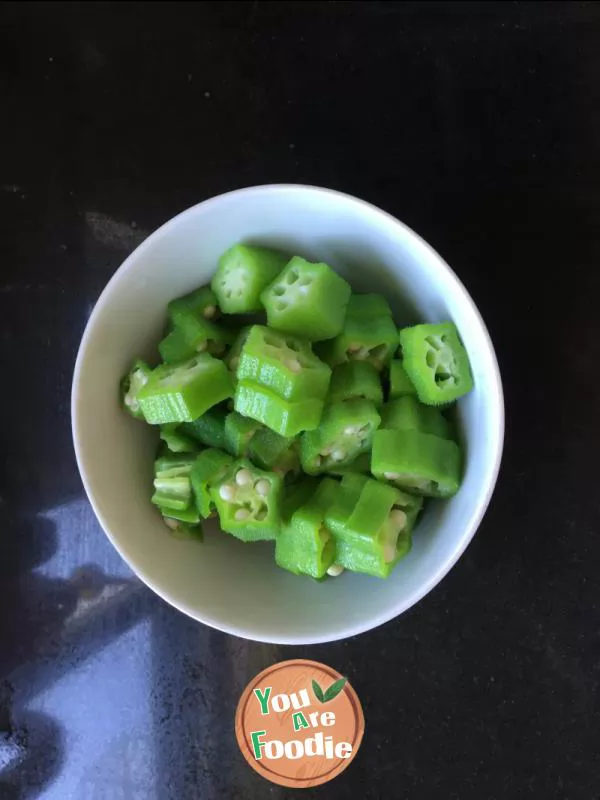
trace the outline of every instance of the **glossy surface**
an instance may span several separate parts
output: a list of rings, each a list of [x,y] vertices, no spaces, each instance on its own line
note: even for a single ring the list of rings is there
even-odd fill
[[[0,558],[0,797],[54,800],[257,800],[297,796],[269,785],[247,766],[232,737],[235,705],[249,678],[280,659],[300,657],[322,660],[349,677],[363,704],[367,727],[361,751],[349,769],[324,790],[306,791],[306,797],[348,798],[360,781],[366,800],[395,797],[473,800],[551,797],[586,800],[599,795],[597,714],[600,527],[594,442],[600,438],[597,315],[599,284],[600,11],[592,4],[385,4],[320,4],[282,7],[260,4],[133,7],[66,5],[0,7],[0,77],[4,91],[0,312],[2,361],[19,391],[2,396],[5,413]],[[102,533],[83,495],[72,452],[68,403],[75,352],[92,304],[124,256],[161,222],[204,196],[267,180],[305,181],[335,186],[383,206],[423,234],[452,264],[482,310],[497,348],[506,389],[508,434],[499,487],[475,541],[440,587],[401,619],[353,640],[311,648],[253,644],[207,629],[175,612],[137,582]]]

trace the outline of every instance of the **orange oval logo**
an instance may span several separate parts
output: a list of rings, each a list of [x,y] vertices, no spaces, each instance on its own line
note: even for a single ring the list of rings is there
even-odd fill
[[[364,733],[364,718],[360,702],[354,690],[343,676],[328,666],[309,660],[291,660],[278,663],[257,675],[246,688],[237,707],[235,725],[237,741],[244,756],[252,768],[273,783],[294,788],[307,788],[328,782],[341,773],[356,755]]]

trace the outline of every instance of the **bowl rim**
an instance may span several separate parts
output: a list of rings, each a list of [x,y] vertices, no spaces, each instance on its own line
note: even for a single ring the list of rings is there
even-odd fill
[[[100,294],[88,319],[79,346],[73,374],[71,397],[71,427],[76,461],[86,495],[97,519],[110,542],[137,577],[168,604],[195,620],[228,634],[252,641],[283,645],[322,644],[341,640],[370,631],[394,619],[412,607],[433,590],[451,570],[472,540],[488,507],[498,479],[504,445],[505,417],[504,395],[498,362],[492,341],[484,321],[475,303],[461,280],[438,252],[410,227],[389,213],[371,203],[344,192],[328,188],[304,184],[274,183],[235,189],[204,200],[186,209],[167,220],[130,253],[115,271]],[[480,325],[482,346],[486,348],[491,366],[491,374],[487,376],[488,391],[495,396],[497,411],[491,456],[493,462],[484,491],[478,496],[461,538],[452,554],[429,578],[402,601],[365,622],[354,623],[341,628],[339,634],[322,636],[296,635],[274,638],[254,633],[247,628],[216,621],[181,602],[174,600],[163,587],[137,567],[135,560],[125,555],[97,505],[86,469],[80,443],[78,401],[80,377],[88,346],[97,322],[112,288],[141,256],[187,216],[192,216],[201,207],[219,205],[234,196],[252,196],[280,192],[293,193],[314,193],[341,198],[403,230],[409,237],[413,237],[433,258],[439,268],[446,271],[456,284],[462,303],[466,304]]]

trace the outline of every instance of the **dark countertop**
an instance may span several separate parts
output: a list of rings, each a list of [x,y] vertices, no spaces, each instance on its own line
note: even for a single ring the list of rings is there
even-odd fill
[[[600,671],[600,504],[598,486],[600,228],[600,5],[591,3],[253,3],[59,3],[0,6],[0,88],[2,158],[0,202],[0,323],[3,371],[0,572],[0,797],[58,800],[225,800],[291,797],[295,792],[270,785],[248,768],[235,743],[232,722],[237,699],[251,676],[280,659],[300,656],[321,660],[348,676],[362,699],[367,725],[363,746],[350,768],[326,788],[307,791],[303,797],[489,800],[529,797],[591,800],[600,796],[598,690]],[[409,613],[368,634],[333,645],[285,648],[245,642],[203,627],[168,607],[135,579],[102,533],[84,496],[71,445],[69,393],[77,346],[90,310],[108,278],[144,236],[179,211],[207,197],[237,187],[268,182],[305,182],[341,189],[376,203],[420,232],[450,262],[478,303],[497,348],[506,390],[507,438],[502,473],[492,505],[471,547],[443,583]]]

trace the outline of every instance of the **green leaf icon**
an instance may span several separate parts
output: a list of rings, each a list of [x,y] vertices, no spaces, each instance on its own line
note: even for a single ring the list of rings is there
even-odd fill
[[[320,686],[317,681],[313,679],[312,682],[312,688],[316,698],[322,703],[326,702],[325,701],[323,692]]]
[[[324,693],[324,698],[323,702],[328,702],[333,699],[341,692],[347,681],[346,677],[342,677],[334,682]]]

